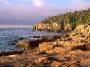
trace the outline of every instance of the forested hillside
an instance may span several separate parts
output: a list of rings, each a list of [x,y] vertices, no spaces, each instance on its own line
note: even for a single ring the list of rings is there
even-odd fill
[[[37,24],[34,26],[34,29],[38,29],[38,30],[49,30],[49,31],[55,31],[56,30],[57,31],[65,30],[68,31],[68,30],[73,30],[76,26],[80,24],[85,24],[85,23],[89,23],[90,22],[90,9],[87,10],[82,10],[82,11],[69,12],[64,14],[61,14],[56,16],[51,16],[41,21],[40,23]],[[55,27],[56,29],[53,29]],[[59,25],[60,25],[60,26]],[[53,30],[52,29],[53,29]]]
[[[58,15],[56,16],[51,16],[46,19],[45,19],[42,21],[40,22],[47,23],[53,23],[54,22],[62,24],[62,23],[66,23],[77,24],[78,26],[78,24],[90,22],[90,9],[86,10],[72,12],[67,13]]]

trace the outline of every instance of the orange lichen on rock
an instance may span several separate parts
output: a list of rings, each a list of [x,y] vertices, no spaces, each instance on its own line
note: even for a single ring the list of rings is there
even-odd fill
[[[39,45],[40,52],[44,52],[50,50],[54,49],[53,48],[53,47],[50,42],[44,42],[40,44]]]

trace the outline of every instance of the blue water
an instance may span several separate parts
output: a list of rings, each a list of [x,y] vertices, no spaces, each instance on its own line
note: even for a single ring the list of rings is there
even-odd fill
[[[10,45],[10,43],[16,39],[21,38],[19,37],[29,38],[29,39],[33,37],[31,36],[45,36],[43,35],[47,36],[60,35],[62,35],[60,33],[56,33],[50,32],[52,33],[48,32],[44,32],[36,31],[32,31],[32,28],[1,28],[0,31],[0,52],[6,52],[18,50],[17,51],[23,50],[18,48],[14,45]]]

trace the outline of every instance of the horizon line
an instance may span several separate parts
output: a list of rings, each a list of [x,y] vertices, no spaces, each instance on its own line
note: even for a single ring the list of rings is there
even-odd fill
[[[0,25],[0,28],[32,28],[32,25],[2,25],[4,24]]]

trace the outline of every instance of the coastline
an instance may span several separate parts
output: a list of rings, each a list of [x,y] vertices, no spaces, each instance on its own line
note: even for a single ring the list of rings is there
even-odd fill
[[[76,14],[80,12],[76,12],[67,14],[69,13],[67,13],[61,16],[56,16],[49,18],[49,22],[47,22],[48,20],[46,19],[43,21],[33,26],[33,32],[34,30],[41,31],[53,32],[57,32],[61,33],[59,32],[64,31],[66,32],[66,34],[58,36],[56,34],[55,38],[54,36],[41,36],[43,37],[37,36],[32,37],[34,38],[38,38],[35,40],[33,40],[22,38],[21,38],[17,40],[16,41],[15,46],[16,44],[16,47],[24,49],[23,53],[19,54],[15,54],[6,56],[1,56],[0,59],[0,64],[3,66],[11,65],[13,67],[90,67],[90,23],[89,19],[90,19],[88,16],[89,16],[88,12],[89,14],[90,9],[85,11],[83,11],[79,13],[81,14],[78,14],[80,15]],[[58,20],[54,20],[58,18],[55,17],[60,17],[59,19],[61,24],[60,24],[56,22],[49,23],[52,21],[56,21]],[[82,12],[86,15],[82,18]],[[64,18],[66,17],[64,16],[69,17],[69,20]],[[88,18],[86,19],[85,20],[85,16]],[[78,19],[76,18],[80,17],[80,19]],[[39,38],[41,38],[39,41],[38,37]],[[72,21],[70,22],[67,21]],[[54,17],[55,19],[53,19]],[[70,18],[69,16],[70,15]]]
[[[28,46],[24,48],[26,49],[22,54],[16,54],[5,56],[1,56],[0,59],[1,63],[0,61],[0,65],[6,66],[10,65],[15,67],[19,66],[17,67],[24,66],[34,67],[43,66],[57,67],[61,66],[61,67],[65,66],[68,67],[68,66],[72,67],[73,65],[73,67],[80,66],[86,67],[90,66],[90,44],[89,42],[90,38],[89,40],[90,34],[90,24],[87,24],[83,25],[79,25],[78,28],[77,26],[75,30],[71,32],[66,35],[64,35],[51,41],[48,40],[40,42],[37,44],[36,45],[38,46],[33,46],[32,48],[32,46],[28,49],[25,48],[29,47]],[[28,44],[28,41],[24,39],[24,41],[22,41],[23,39],[18,42],[23,42],[18,44],[21,44],[19,45]],[[36,43],[35,41],[34,44]]]

